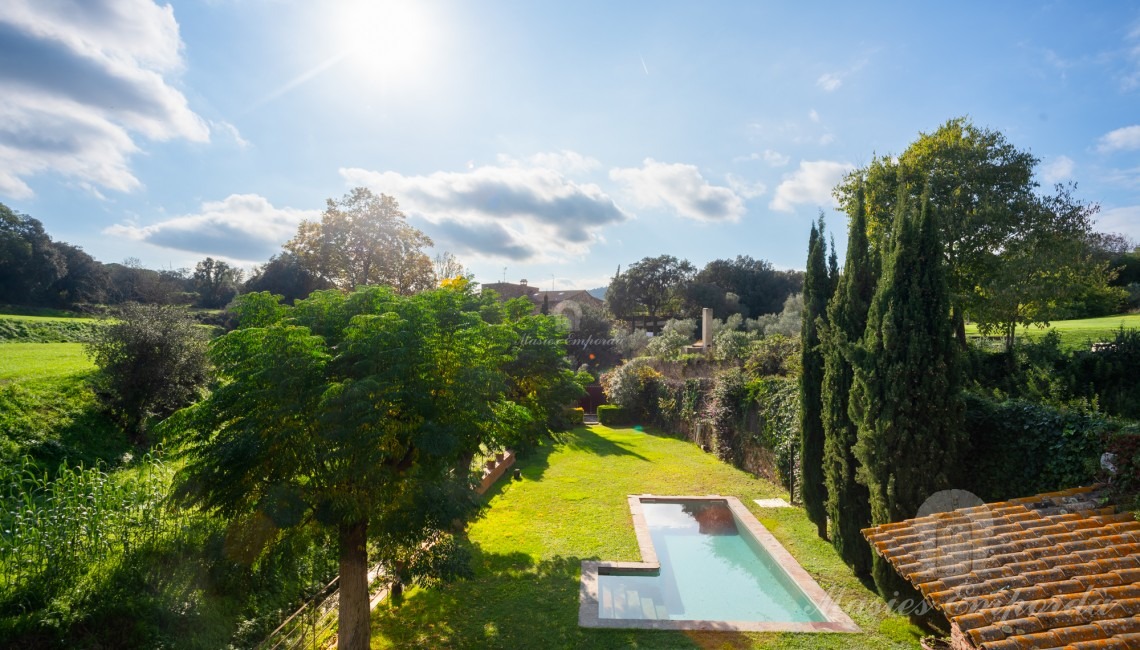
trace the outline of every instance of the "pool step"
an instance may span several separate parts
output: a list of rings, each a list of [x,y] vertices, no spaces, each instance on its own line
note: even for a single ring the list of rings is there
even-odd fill
[[[667,607],[659,603],[652,596],[644,596],[633,590],[620,590],[616,592],[603,585],[599,592],[600,602],[600,618],[625,619],[669,619]]]

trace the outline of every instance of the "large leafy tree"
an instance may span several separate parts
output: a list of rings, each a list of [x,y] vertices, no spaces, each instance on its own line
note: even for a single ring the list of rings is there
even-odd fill
[[[556,318],[532,315],[515,304],[502,305],[476,296],[465,283],[453,283],[448,287],[404,297],[385,287],[368,287],[347,295],[337,291],[320,291],[288,308],[265,294],[255,294],[241,300],[239,328],[214,342],[210,351],[222,379],[209,398],[175,415],[170,426],[188,433],[191,447],[177,492],[184,500],[225,515],[233,522],[231,536],[257,547],[270,543],[286,530],[301,525],[327,526],[338,534],[340,563],[340,648],[364,649],[369,643],[367,572],[370,560],[366,542],[373,541],[396,589],[408,580],[446,578],[462,573],[465,566],[453,538],[475,507],[465,461],[482,445],[498,447],[534,433],[533,423],[545,421],[552,404],[573,395],[574,376],[561,358],[562,345],[535,345],[520,334],[566,338]]]
[[[268,262],[256,268],[251,276],[246,282],[243,289],[248,292],[267,292],[277,295],[281,295],[288,304],[292,304],[297,300],[306,298],[315,291],[333,288],[333,284],[302,265],[297,257],[288,251],[283,252],[270,258]]]
[[[1000,333],[1007,350],[1012,350],[1017,327],[1046,323],[1051,319],[1068,317],[1071,303],[1081,298],[1111,291],[1108,284],[1115,274],[1110,261],[1103,259],[1089,243],[1092,233],[1092,218],[1099,206],[1083,204],[1072,197],[1072,187],[1057,186],[1055,195],[1039,198],[1026,214],[1025,227],[1008,238],[1001,248],[988,252],[990,272],[979,280],[974,290],[975,304],[971,312],[982,334]]]
[[[825,503],[827,498],[823,474],[823,459],[824,435],[821,417],[821,391],[824,369],[819,333],[820,326],[825,322],[827,304],[831,296],[833,284],[827,266],[827,255],[822,215],[817,225],[813,223],[810,235],[806,274],[804,281],[804,305],[801,336],[802,340],[800,388],[801,406],[801,432],[802,496],[808,516],[817,526],[817,532],[821,538],[827,538],[827,525]]]
[[[827,306],[827,325],[821,333],[824,367],[821,395],[821,416],[824,433],[823,471],[827,497],[826,510],[832,525],[831,541],[843,559],[860,575],[866,575],[871,569],[871,551],[860,531],[871,523],[868,488],[856,481],[858,463],[853,450],[857,440],[857,427],[849,413],[849,400],[854,374],[850,359],[852,346],[861,339],[866,328],[867,315],[875,288],[874,271],[866,233],[866,222],[861,188],[857,192],[850,218],[846,259],[836,292]]]
[[[237,293],[242,274],[241,270],[223,261],[208,257],[197,263],[192,276],[194,286],[199,296],[198,304],[203,307],[210,308],[219,308],[225,306]]]
[[[301,223],[296,236],[284,245],[305,268],[342,289],[351,290],[359,286],[374,284],[392,286],[397,293],[408,294],[431,288],[436,284],[432,263],[422,249],[432,245],[431,239],[410,224],[394,198],[383,194],[378,196],[366,188],[353,189],[340,200],[329,199],[319,222],[305,221]]]
[[[734,312],[753,317],[763,314],[779,312],[788,296],[801,291],[803,284],[803,273],[796,271],[777,271],[767,260],[756,260],[749,256],[738,256],[734,259],[718,259],[710,262],[696,274],[686,293],[690,315],[699,315],[702,307],[713,307],[715,316],[722,319]],[[735,301],[725,299],[728,294],[735,296]]]
[[[0,202],[0,302],[20,304],[45,303],[49,287],[66,274],[66,259],[59,252],[39,221],[27,215],[16,213]]]
[[[616,318],[629,321],[641,316],[654,326],[659,317],[672,317],[677,315],[681,309],[685,287],[692,279],[695,269],[687,260],[679,260],[670,254],[656,257],[647,257],[629,266],[626,271],[615,276],[607,292],[607,304]]]
[[[996,269],[992,253],[1031,229],[1037,201],[1034,192],[1033,170],[1039,160],[1028,152],[1017,149],[1001,132],[977,127],[963,116],[948,121],[932,133],[923,134],[898,157],[877,156],[866,167],[852,171],[834,192],[848,213],[852,209],[858,187],[864,188],[868,227],[872,249],[883,249],[892,231],[893,216],[900,201],[915,202],[925,187],[930,207],[937,210],[956,332],[961,345],[965,345],[965,317],[977,311],[987,297],[974,291],[994,275]]]
[[[934,210],[924,200],[918,210],[906,191],[901,189],[888,253],[883,259],[883,273],[871,303],[865,335],[857,352],[851,396],[851,414],[859,429],[855,455],[859,463],[857,479],[869,489],[872,524],[877,525],[913,517],[925,500],[937,491],[949,488],[965,442],[961,418],[962,410],[957,363],[958,348],[953,338],[945,260]],[[877,555],[873,557],[872,576],[884,597],[903,587],[890,565]]]

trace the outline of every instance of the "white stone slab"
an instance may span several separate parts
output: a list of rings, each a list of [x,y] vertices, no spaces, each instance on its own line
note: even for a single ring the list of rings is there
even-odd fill
[[[781,498],[773,498],[771,499],[754,499],[754,502],[759,506],[763,508],[787,508],[792,506],[790,504]]]

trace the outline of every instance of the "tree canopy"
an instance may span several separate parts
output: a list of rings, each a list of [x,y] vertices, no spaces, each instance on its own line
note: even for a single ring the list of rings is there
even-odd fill
[[[955,325],[960,344],[965,345],[965,318],[1008,324],[1010,318],[1039,322],[1049,310],[1034,308],[1013,309],[996,307],[993,303],[1003,299],[987,288],[1007,281],[1001,275],[1031,260],[1024,252],[1028,246],[1040,253],[1049,246],[1064,247],[1065,237],[1032,238],[1032,234],[1046,216],[1071,209],[1091,215],[1096,207],[1081,206],[1061,187],[1053,197],[1037,195],[1033,172],[1039,160],[1030,153],[1017,148],[999,131],[977,127],[964,117],[949,120],[931,134],[924,133],[899,156],[878,155],[866,166],[850,173],[834,192],[848,213],[853,207],[858,187],[863,187],[871,249],[878,259],[889,246],[893,219],[899,201],[915,202],[925,187],[929,209],[937,213]],[[1063,255],[1049,255],[1069,268],[1068,275],[1094,281],[1097,272],[1085,265],[1086,257],[1067,258]],[[1087,220],[1080,237],[1089,233]]]
[[[223,514],[232,520],[232,535],[257,549],[294,527],[309,524],[328,526],[339,534],[341,587],[340,648],[368,648],[367,540],[378,543],[379,556],[396,582],[445,578],[462,571],[455,526],[472,515],[475,504],[470,489],[469,460],[482,444],[497,449],[545,432],[554,410],[581,394],[580,383],[563,358],[566,333],[557,318],[530,314],[531,308],[476,296],[467,284],[454,285],[405,297],[386,287],[368,287],[346,295],[338,291],[320,291],[288,308],[268,294],[249,294],[239,301],[239,328],[214,342],[210,353],[222,380],[208,398],[172,417],[170,427],[187,433],[192,448],[177,491],[183,500]]]
[[[339,200],[329,199],[319,222],[302,221],[295,237],[284,245],[306,269],[341,289],[351,290],[364,285],[379,284],[393,287],[398,293],[407,294],[431,288],[436,284],[432,262],[422,249],[433,244],[431,239],[408,223],[396,200],[390,196],[382,194],[378,196],[366,188],[356,187]]]
[[[684,288],[693,276],[695,269],[687,260],[679,260],[670,254],[656,257],[647,257],[629,266],[624,273],[618,273],[612,281],[607,293],[607,305],[616,319],[627,320],[637,317],[645,317],[652,323],[662,316],[669,317],[677,315],[681,309]]]

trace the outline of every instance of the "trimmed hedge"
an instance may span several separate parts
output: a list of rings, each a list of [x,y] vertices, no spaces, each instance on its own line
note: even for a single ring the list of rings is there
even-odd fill
[[[600,405],[597,410],[598,422],[603,425],[608,426],[627,426],[633,423],[631,419],[622,407],[614,405]]]

